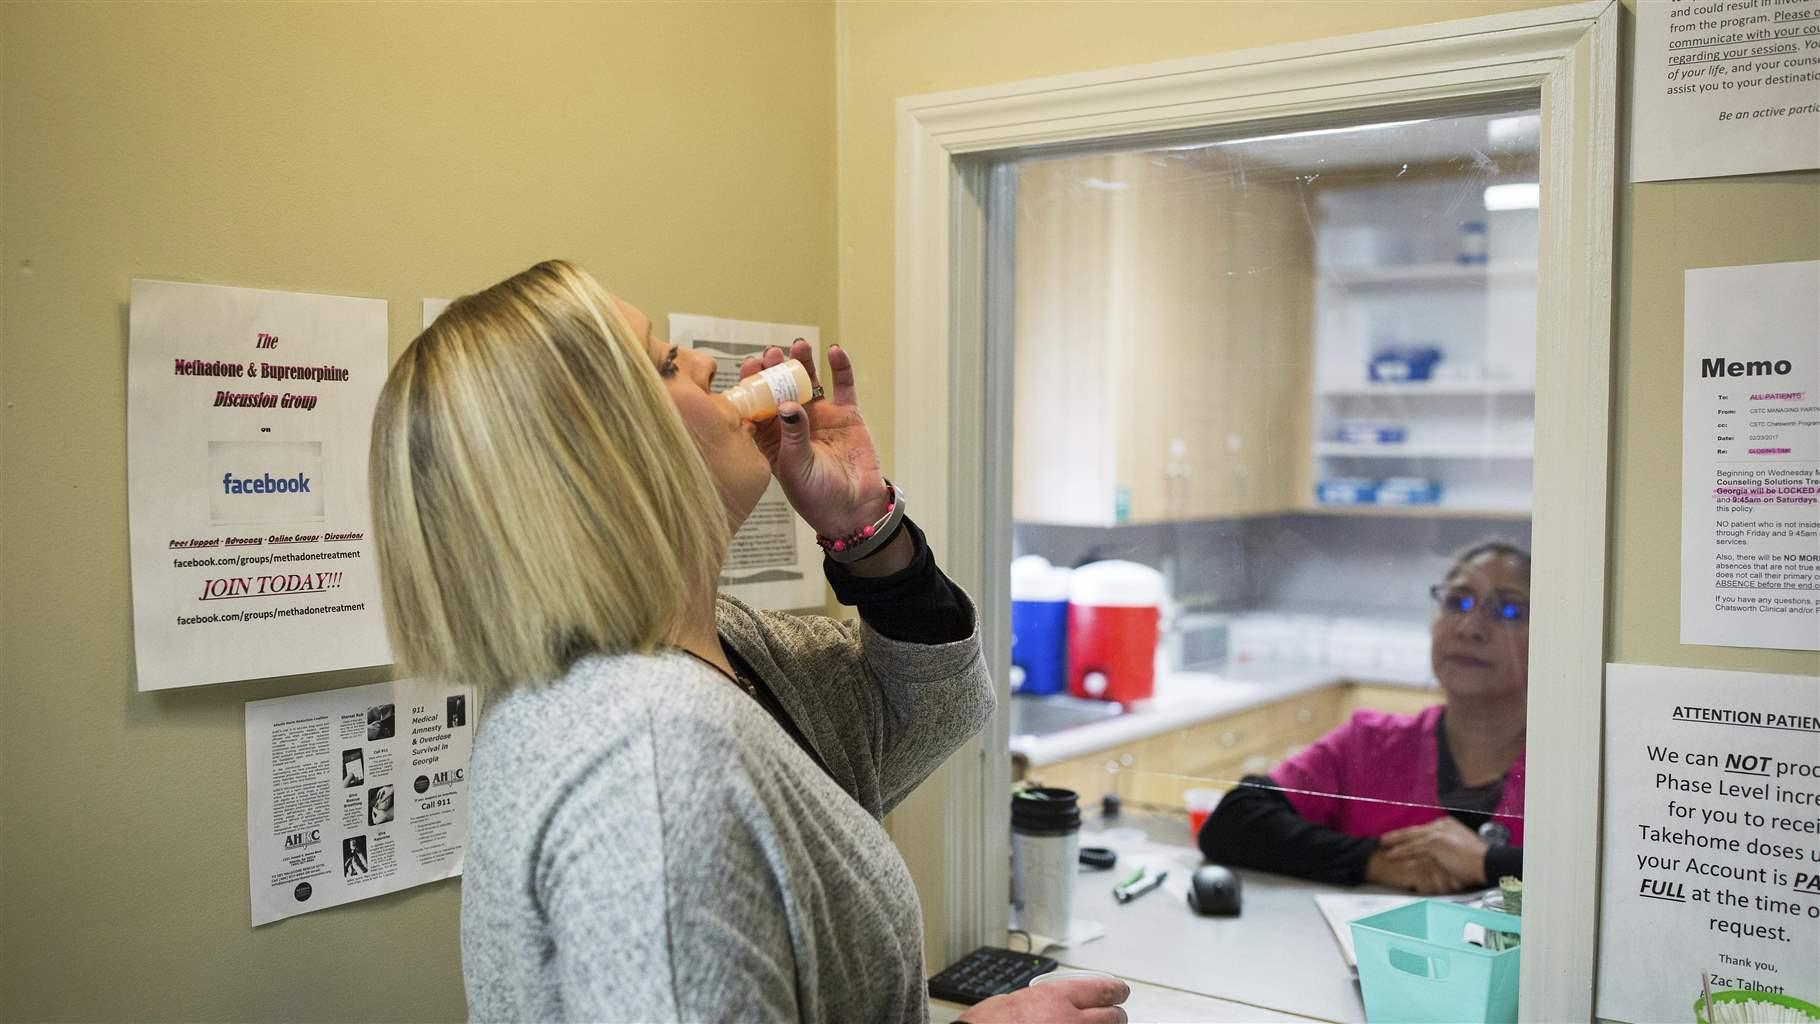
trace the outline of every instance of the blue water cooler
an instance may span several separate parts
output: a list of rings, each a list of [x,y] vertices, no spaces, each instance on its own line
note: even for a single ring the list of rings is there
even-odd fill
[[[1011,566],[1011,688],[1014,693],[1034,695],[1059,694],[1066,690],[1068,597],[1071,572],[1068,568],[1052,566],[1042,557],[1032,555],[1015,559]]]

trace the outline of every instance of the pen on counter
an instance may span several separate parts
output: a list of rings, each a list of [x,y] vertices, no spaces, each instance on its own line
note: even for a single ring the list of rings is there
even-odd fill
[[[1160,886],[1167,876],[1167,870],[1148,875],[1144,873],[1142,868],[1133,873],[1140,876],[1134,880],[1129,879],[1114,888],[1113,893],[1115,900],[1121,904],[1127,903]]]

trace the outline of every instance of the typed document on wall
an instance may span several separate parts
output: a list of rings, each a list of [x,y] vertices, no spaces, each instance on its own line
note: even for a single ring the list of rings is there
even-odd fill
[[[150,690],[386,664],[391,660],[382,617],[371,534],[367,481],[370,423],[387,370],[387,304],[382,300],[135,279],[130,312],[127,439],[137,688]]]
[[[821,569],[822,554],[812,529],[794,511],[774,478],[734,539],[719,582],[722,591],[763,609],[816,609],[824,604],[825,584]],[[758,357],[771,345],[788,352],[795,340],[805,340],[819,360],[819,329],[812,326],[767,323],[685,314],[670,314],[669,323],[671,343],[711,354],[717,362],[711,389],[718,392],[739,381],[739,367],[746,356]]]
[[[403,680],[246,703],[245,713],[248,808],[247,830],[252,922],[254,926],[462,874],[464,856],[469,759],[476,705],[471,687]]]
[[[1776,172],[1820,167],[1820,0],[1637,0],[1630,179],[1636,182]]]
[[[422,329],[428,329],[439,316],[452,304],[454,300],[439,298],[423,298],[422,303]]]
[[[1681,604],[1682,644],[1820,650],[1820,261],[1688,270],[1685,276],[1685,333]]]
[[[1813,677],[1610,663],[1606,673],[1605,781],[1597,1017],[1628,1022],[1694,1021],[1694,1008],[1709,993],[1723,1009],[1703,1021],[1808,1021],[1820,996],[1820,688]]]

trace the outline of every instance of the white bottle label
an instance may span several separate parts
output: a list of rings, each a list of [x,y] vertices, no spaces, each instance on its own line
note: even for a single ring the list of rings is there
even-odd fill
[[[782,364],[763,370],[760,376],[769,387],[775,403],[780,404],[785,401],[802,401],[802,397],[798,393],[797,382],[794,374],[788,365]]]

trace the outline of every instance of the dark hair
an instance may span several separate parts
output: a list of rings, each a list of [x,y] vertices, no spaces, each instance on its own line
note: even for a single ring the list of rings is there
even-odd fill
[[[1444,579],[1451,579],[1472,562],[1487,555],[1511,558],[1519,564],[1525,580],[1529,580],[1531,569],[1531,556],[1527,550],[1511,542],[1498,539],[1488,539],[1471,544],[1456,553]]]

